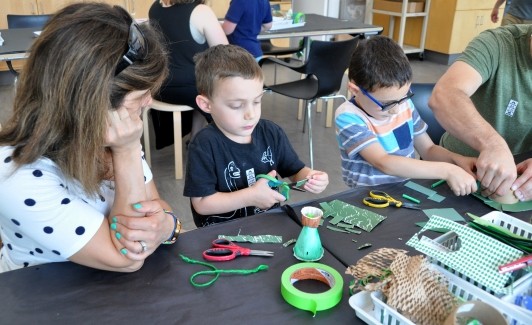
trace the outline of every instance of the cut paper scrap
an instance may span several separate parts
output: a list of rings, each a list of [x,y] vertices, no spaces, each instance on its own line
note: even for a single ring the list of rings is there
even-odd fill
[[[480,193],[472,193],[475,197],[483,201],[487,205],[495,209],[500,211],[513,212],[532,211],[532,201],[520,202],[522,201],[512,204],[506,204],[497,202],[492,200],[487,197],[482,196]]]
[[[240,242],[263,243],[282,243],[282,236],[270,235],[242,235],[230,236],[224,235],[220,235],[219,234],[218,239],[225,239],[234,242]]]
[[[324,202],[320,203],[320,205],[324,211],[324,215],[332,215],[333,219],[329,221],[332,224],[336,225],[340,222],[351,224],[368,232],[369,232],[382,221],[387,218],[386,217],[365,209],[359,208],[339,200],[334,200],[328,203]]]
[[[445,233],[449,231],[449,229],[443,228],[431,228],[427,230],[429,230],[435,232],[441,233]],[[429,222],[418,222],[414,224],[421,228],[425,227],[425,225]]]
[[[407,245],[413,247],[418,251],[437,260],[455,271],[459,272],[496,293],[507,293],[509,288],[505,288],[512,274],[499,274],[498,266],[521,257],[524,253],[516,249],[469,227],[435,215],[431,217],[425,227],[408,240]],[[434,239],[428,238],[423,231],[434,228],[445,228],[451,231]]]
[[[453,208],[439,208],[435,209],[426,209],[422,211],[430,218],[434,215],[435,215],[446,218],[446,219],[457,222],[462,222],[466,221],[464,217],[463,217]]]
[[[435,191],[431,189],[425,187],[414,182],[410,181],[408,181],[404,186],[421,193],[427,195],[427,198],[438,203],[444,201],[445,197],[440,195]]]

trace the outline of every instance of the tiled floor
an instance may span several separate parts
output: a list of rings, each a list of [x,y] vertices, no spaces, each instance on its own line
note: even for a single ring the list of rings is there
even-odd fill
[[[347,189],[341,178],[340,159],[335,137],[334,128],[325,128],[325,112],[317,113],[313,112],[314,168],[328,173],[330,182],[328,188],[318,196],[308,193],[302,193],[294,191],[291,197],[292,202],[327,196]],[[195,228],[191,215],[189,199],[182,196],[184,180],[174,180],[174,166],[173,147],[168,147],[161,150],[152,149],[152,167],[156,183],[161,197],[167,201],[180,216],[185,230],[190,230]],[[263,97],[262,110],[262,117],[278,123],[286,132],[292,144],[302,160],[309,165],[308,142],[308,135],[302,132],[303,122],[297,119],[297,100],[269,93]],[[414,56],[411,62],[414,73],[414,82],[422,83],[427,82],[435,82],[446,70],[447,66],[425,61],[420,61]],[[0,123],[4,124],[11,113],[13,86],[0,86]],[[297,78],[297,75],[289,75],[285,70],[277,69],[277,82],[282,82],[291,78]],[[264,67],[266,83],[271,83],[273,78],[273,72],[270,66]],[[336,99],[335,108],[342,102]]]

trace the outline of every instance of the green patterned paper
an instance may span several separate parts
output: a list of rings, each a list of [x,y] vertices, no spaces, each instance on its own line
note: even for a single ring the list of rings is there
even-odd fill
[[[323,213],[333,215],[333,219],[329,222],[335,225],[341,222],[353,225],[366,231],[369,232],[382,221],[387,218],[386,217],[365,209],[359,208],[339,200],[334,200],[325,204],[321,204],[322,208],[328,208],[328,210]]]
[[[505,286],[510,279],[511,273],[500,274],[497,267],[519,258],[524,254],[521,251],[502,243],[471,228],[459,224],[442,217],[436,216],[432,216],[429,221],[422,230],[413,236],[406,244],[427,255],[434,258],[443,264],[461,273],[497,293],[507,293]],[[448,229],[453,232],[458,236],[460,247],[454,251],[450,251],[446,245],[446,240],[453,239],[453,233],[447,233],[435,239],[430,239],[422,235],[422,232],[432,228],[443,228]]]

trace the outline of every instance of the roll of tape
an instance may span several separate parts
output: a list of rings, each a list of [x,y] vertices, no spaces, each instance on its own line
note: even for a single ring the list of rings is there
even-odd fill
[[[315,317],[317,311],[325,310],[333,307],[339,303],[342,297],[343,283],[343,279],[339,273],[334,269],[326,265],[319,263],[300,263],[291,266],[284,271],[281,278],[281,293],[285,301],[297,308],[311,311]],[[330,289],[321,293],[311,293],[303,292],[292,285],[299,280],[308,280],[310,279],[319,281],[328,285]]]

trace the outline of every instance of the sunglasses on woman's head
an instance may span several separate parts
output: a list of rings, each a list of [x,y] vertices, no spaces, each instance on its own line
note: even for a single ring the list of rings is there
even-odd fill
[[[122,72],[126,68],[135,62],[145,59],[147,52],[147,46],[144,35],[141,30],[138,24],[133,21],[130,27],[129,31],[128,44],[128,50],[122,57],[116,68],[115,72],[115,76]]]
[[[380,103],[380,102],[371,95],[370,95],[368,91],[361,87],[359,87],[362,93],[375,103],[375,104],[379,106],[383,112],[387,111],[391,109],[397,105],[399,105],[403,103],[415,95],[414,94],[409,88],[407,95],[404,97],[398,100],[392,101],[385,104]]]

